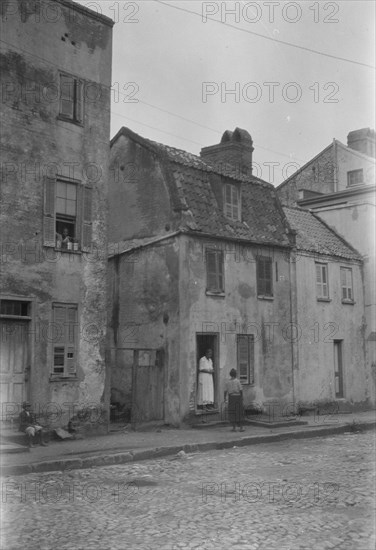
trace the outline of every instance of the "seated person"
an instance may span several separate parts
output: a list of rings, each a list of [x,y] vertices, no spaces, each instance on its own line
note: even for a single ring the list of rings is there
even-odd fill
[[[19,417],[20,423],[19,427],[19,431],[23,431],[27,435],[28,439],[29,447],[33,447],[33,438],[36,437],[41,445],[44,446],[48,445],[43,441],[43,428],[37,422],[34,414],[30,412],[31,404],[25,401],[22,405],[22,410]]]
[[[70,236],[69,237],[69,232],[67,227],[66,226],[63,230],[63,234],[56,233],[57,248],[61,248],[66,249],[69,242],[72,242],[72,240]]]

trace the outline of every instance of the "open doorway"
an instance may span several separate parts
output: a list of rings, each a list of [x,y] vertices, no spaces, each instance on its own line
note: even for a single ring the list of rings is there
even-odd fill
[[[218,333],[197,333],[196,336],[196,401],[197,404],[197,395],[199,384],[198,385],[199,377],[199,361],[205,354],[208,349],[212,349],[212,359],[214,371],[213,377],[214,389],[214,404],[212,410],[218,410],[218,405],[219,401],[218,397],[219,385],[219,358]],[[198,411],[203,410],[202,406],[197,405],[196,407]]]

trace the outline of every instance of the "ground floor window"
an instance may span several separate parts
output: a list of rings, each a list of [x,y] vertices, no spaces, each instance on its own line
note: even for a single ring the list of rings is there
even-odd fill
[[[237,337],[237,364],[238,378],[242,384],[254,384],[254,335],[249,334],[245,335],[240,335],[240,333]]]
[[[50,337],[53,342],[53,350],[52,375],[63,376],[73,376],[76,374],[77,362],[78,334],[78,327],[77,316],[78,310],[76,304],[53,304],[53,324],[50,333]]]

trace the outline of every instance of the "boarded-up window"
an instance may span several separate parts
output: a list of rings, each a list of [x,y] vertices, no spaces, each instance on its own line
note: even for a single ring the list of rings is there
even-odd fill
[[[218,250],[206,250],[206,260],[207,282],[207,291],[214,292],[224,292],[224,279],[223,252]]]
[[[254,384],[254,335],[237,335],[237,367],[239,379],[241,383],[246,384]]]
[[[273,296],[272,273],[272,258],[265,256],[257,256],[257,261],[256,265],[257,269],[257,290],[258,296]]]
[[[340,270],[341,287],[342,293],[342,301],[353,301],[354,299],[353,292],[352,269],[350,268],[341,267]]]
[[[78,337],[77,305],[67,304],[53,304],[53,323],[49,332],[49,337],[53,343],[53,354],[52,375],[72,376],[76,375],[77,363]]]
[[[328,278],[328,268],[327,264],[316,263],[316,280],[317,298],[325,299],[329,299]]]

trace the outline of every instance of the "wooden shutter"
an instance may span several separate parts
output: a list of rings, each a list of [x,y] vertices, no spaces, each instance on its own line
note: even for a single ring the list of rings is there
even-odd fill
[[[244,383],[248,383],[249,375],[249,352],[248,335],[238,335],[237,340],[237,352],[238,366],[239,380]]]
[[[67,346],[66,348],[67,352],[66,363],[66,374],[68,375],[72,375],[76,373],[76,352],[75,347],[71,346]]]
[[[91,246],[92,236],[92,196],[93,192],[92,188],[84,187],[83,190],[83,208],[82,241],[82,249],[85,251],[89,251]]]
[[[44,205],[43,228],[43,242],[44,246],[55,247],[56,239],[55,205],[56,189],[56,179],[52,178],[44,177]]]
[[[264,283],[264,264],[262,258],[258,257],[260,258],[257,258],[257,291],[258,295],[263,295],[265,294]]]
[[[207,250],[206,253],[206,259],[207,281],[207,290],[217,290],[217,283],[216,260],[216,252]]]
[[[223,260],[223,252],[219,250],[216,254],[217,264],[217,280],[218,290],[220,291],[224,291],[224,278],[223,267],[224,269]]]
[[[212,291],[220,292],[224,290],[223,258],[223,252],[214,250],[206,250],[206,259],[207,281],[207,290]]]
[[[265,259],[264,262],[265,283],[265,295],[268,296],[272,296],[272,261],[269,259]]]
[[[78,122],[82,122],[83,120],[83,82],[79,80],[75,80],[75,118]]]
[[[60,75],[60,114],[65,117],[72,119],[74,118],[74,108],[75,82],[73,77],[66,75]]]

